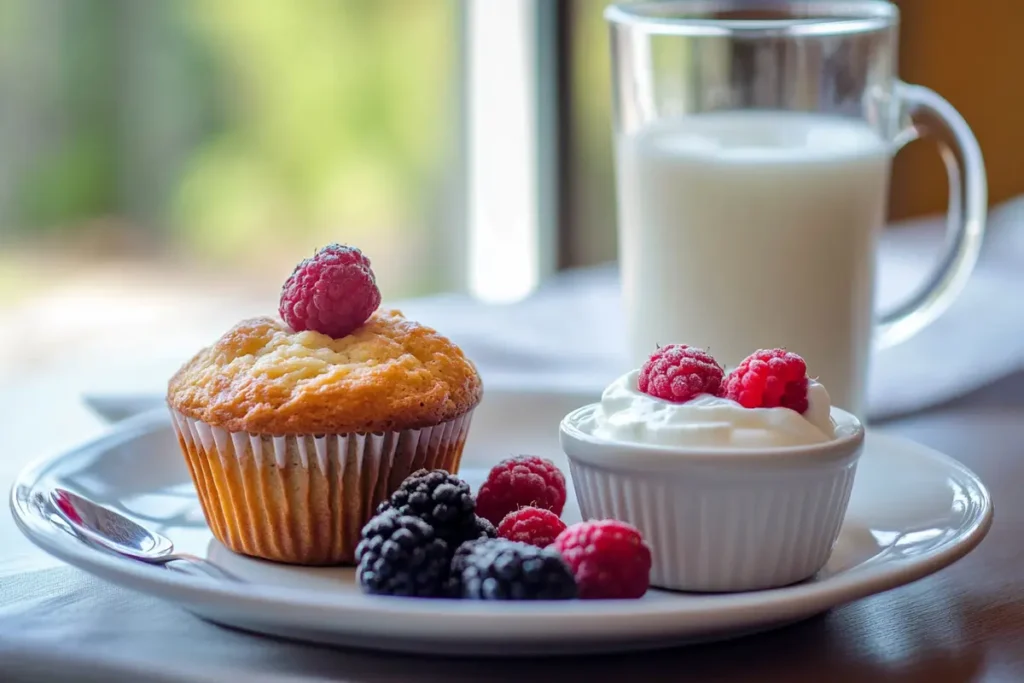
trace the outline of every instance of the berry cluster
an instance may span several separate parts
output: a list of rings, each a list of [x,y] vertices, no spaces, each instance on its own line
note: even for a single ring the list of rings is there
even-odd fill
[[[364,526],[357,552],[357,579],[365,592],[379,595],[486,600],[539,600],[640,598],[648,588],[652,553],[636,528],[614,520],[581,522],[567,527],[560,517],[566,498],[565,476],[551,461],[532,456],[522,456],[502,461],[493,468],[474,498],[467,483],[444,470],[415,471],[379,506],[374,517]]]
[[[640,369],[637,382],[639,391],[672,402],[686,402],[701,394],[724,397],[737,402],[745,408],[774,407],[788,408],[803,414],[808,408],[808,380],[806,362],[798,355],[781,348],[756,351],[745,359],[732,371],[726,375],[721,365],[706,351],[680,344],[674,344],[658,348]]]

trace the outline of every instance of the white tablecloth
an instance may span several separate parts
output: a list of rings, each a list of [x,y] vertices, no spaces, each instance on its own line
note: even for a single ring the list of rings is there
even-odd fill
[[[458,665],[403,662],[402,658],[315,648],[246,635],[209,625],[171,606],[102,583],[73,569],[59,566],[17,538],[9,518],[0,522],[0,647],[0,680],[91,680],[224,681],[409,680],[457,680]],[[404,303],[406,313],[448,333],[478,362],[487,385],[569,387],[598,391],[623,369],[623,339],[615,270],[609,266],[561,276],[527,302],[492,308],[455,295]],[[1018,273],[1024,261],[1024,202],[1018,200],[993,212],[986,247],[977,273],[952,309],[923,333],[903,345],[876,354],[868,393],[871,416],[877,418],[932,407],[1019,372],[1024,364],[1024,278]],[[925,222],[886,235],[882,264],[882,299],[893,300],[919,280],[941,242],[942,228],[934,222]],[[98,429],[85,410],[69,408],[79,397],[59,394],[60,377],[0,398],[2,414],[30,421],[38,411],[64,409],[68,419],[80,422],[83,436]],[[157,402],[163,381],[180,359],[166,353],[161,365],[117,373],[97,373],[97,377],[131,380],[130,388]],[[17,449],[0,467],[0,485],[8,487],[18,464],[36,453]],[[514,665],[495,672],[493,680],[518,680]],[[98,392],[113,388],[98,382]],[[133,410],[146,402],[131,401]]]

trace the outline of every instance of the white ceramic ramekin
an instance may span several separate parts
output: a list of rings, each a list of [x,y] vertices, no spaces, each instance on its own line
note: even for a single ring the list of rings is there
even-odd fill
[[[828,443],[788,448],[748,449],[681,448],[613,442],[593,436],[583,429],[598,404],[589,405],[568,414],[560,425],[560,442],[569,460],[573,483],[584,519],[614,518],[637,526],[653,550],[651,585],[666,589],[696,592],[730,592],[776,588],[811,578],[826,564],[836,541],[847,507],[864,438],[863,426],[853,415],[833,407],[832,416],[838,425],[836,438]]]

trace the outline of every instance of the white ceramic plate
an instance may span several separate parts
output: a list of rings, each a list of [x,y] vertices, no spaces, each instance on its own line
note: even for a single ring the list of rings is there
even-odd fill
[[[11,507],[19,527],[37,545],[58,558],[109,581],[161,598],[212,621],[252,631],[311,641],[399,651],[461,654],[529,654],[632,650],[729,637],[790,623],[851,601],[917,580],[956,561],[980,543],[991,524],[992,509],[988,492],[974,474],[950,458],[925,447],[876,432],[869,432],[844,526],[829,564],[813,580],[777,590],[735,594],[691,595],[652,590],[642,600],[510,603],[392,598],[363,595],[355,584],[353,569],[298,569],[233,555],[214,540],[206,526],[165,411],[160,408],[123,422],[107,435],[70,452],[36,462],[22,472],[12,491]],[[206,556],[252,582],[245,585],[192,577],[115,557],[80,543],[39,501],[39,495],[57,483],[121,511],[171,538],[179,550]],[[467,447],[462,474],[475,486],[494,462],[515,453],[534,453],[566,463],[558,448],[557,427],[562,415],[592,398],[578,395],[491,392],[478,410]],[[568,522],[579,518],[578,509],[571,494],[565,515]]]

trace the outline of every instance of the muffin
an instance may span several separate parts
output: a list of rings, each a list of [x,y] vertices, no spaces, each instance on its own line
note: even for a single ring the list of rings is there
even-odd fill
[[[345,307],[345,287],[359,288],[344,267],[337,272],[323,271],[310,282],[323,284],[339,302],[311,298],[302,305],[280,308],[290,322],[266,316],[242,321],[186,363],[169,382],[167,398],[176,431],[209,526],[220,543],[238,553],[281,562],[308,565],[352,564],[361,529],[379,504],[413,471],[423,468],[457,472],[473,411],[482,398],[482,385],[476,369],[455,344],[432,329],[407,319],[398,310],[376,310],[347,334],[335,336],[308,328],[331,318],[329,307]],[[296,268],[309,270],[324,252]],[[293,310],[304,312],[305,320],[297,319]]]

